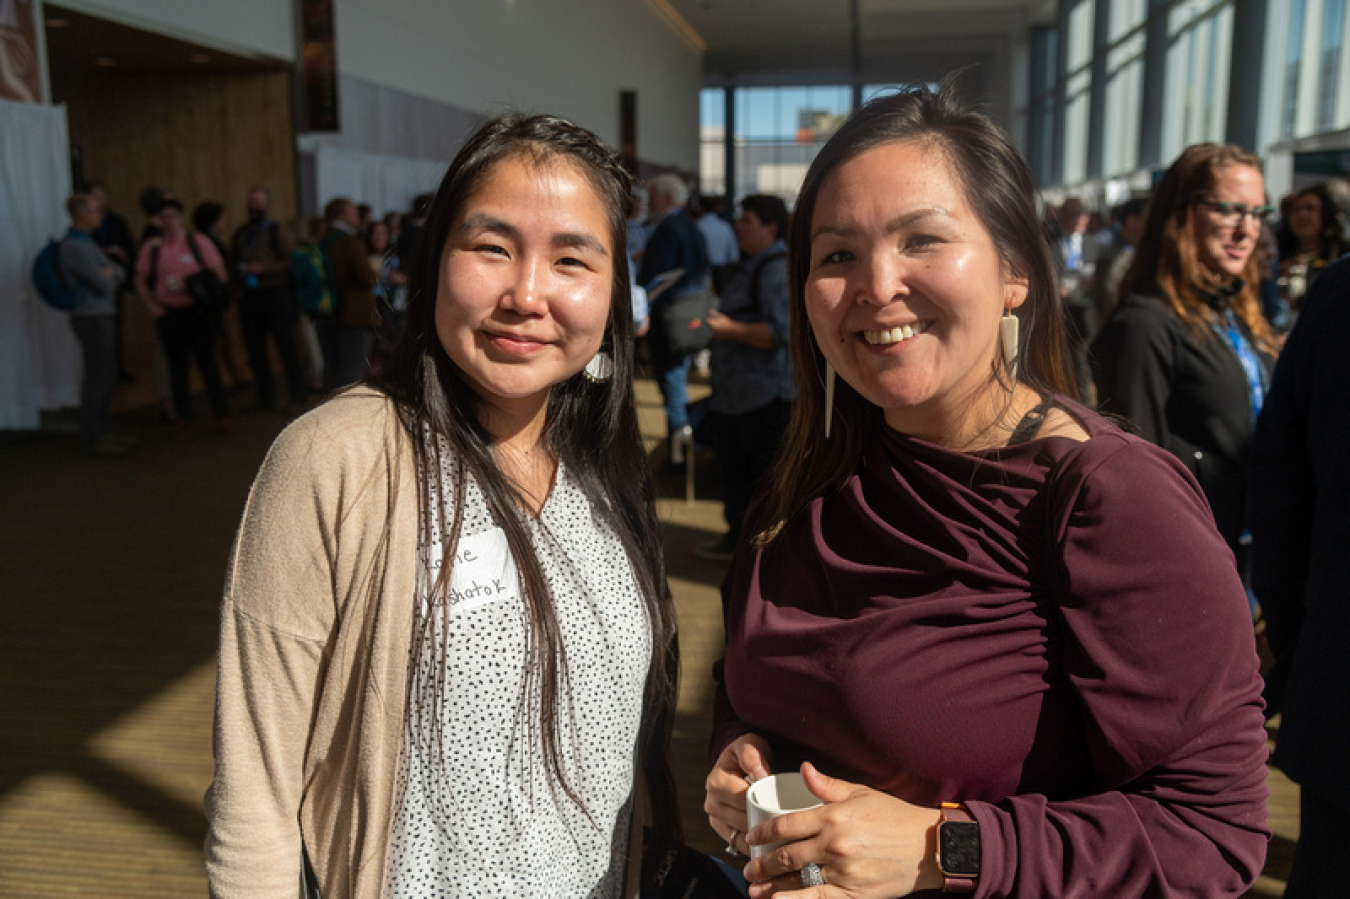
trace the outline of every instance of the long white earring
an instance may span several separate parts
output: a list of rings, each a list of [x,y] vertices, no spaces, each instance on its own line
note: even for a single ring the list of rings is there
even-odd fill
[[[1003,354],[1008,366],[1010,376],[1015,380],[1018,360],[1019,332],[1019,319],[1008,310],[1001,320],[1000,326]]]
[[[612,377],[614,369],[614,362],[608,354],[599,350],[592,359],[588,362],[583,371],[587,379],[596,383],[604,383]]]
[[[826,361],[825,366],[825,409],[824,436],[828,440],[831,434],[836,375],[832,366]]]

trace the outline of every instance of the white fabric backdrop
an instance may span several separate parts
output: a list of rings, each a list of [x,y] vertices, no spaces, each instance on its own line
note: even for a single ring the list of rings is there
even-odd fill
[[[71,189],[66,108],[0,101],[0,233],[5,236],[0,242],[0,429],[33,429],[39,425],[39,410],[78,405],[81,355],[66,315],[47,308],[31,286],[31,263],[49,237],[61,235],[69,224],[63,204]]]
[[[403,158],[325,147],[321,147],[314,152],[315,170],[315,191],[319,210],[334,197],[345,196],[358,203],[369,203],[378,216],[390,211],[405,211],[409,209],[413,198],[421,193],[434,193],[448,165],[448,160],[441,162]]]

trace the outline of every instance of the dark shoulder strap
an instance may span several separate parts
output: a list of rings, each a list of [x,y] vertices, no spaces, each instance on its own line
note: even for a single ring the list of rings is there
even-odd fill
[[[759,303],[759,298],[760,278],[764,269],[772,261],[785,258],[787,255],[786,251],[780,251],[769,255],[756,264],[750,276],[750,296],[753,304],[757,307]]]
[[[188,245],[193,256],[199,267],[203,269],[208,268],[204,262],[197,242],[198,232],[187,232],[186,237]]]
[[[155,288],[157,282],[158,270],[158,265],[162,244],[162,238],[152,238],[151,253],[149,271],[147,279],[147,283],[152,292]]]

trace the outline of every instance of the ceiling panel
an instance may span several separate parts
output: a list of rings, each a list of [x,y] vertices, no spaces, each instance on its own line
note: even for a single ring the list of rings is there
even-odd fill
[[[48,3],[43,7],[49,71],[53,79],[138,74],[207,74],[211,73],[275,71],[287,67],[279,60],[248,58],[130,27],[70,10]]]
[[[666,0],[706,42],[705,71],[709,83],[808,83],[823,79],[838,80],[860,71],[862,80],[885,76],[888,69],[914,70],[915,65],[901,57],[933,58],[934,40],[942,47],[941,60],[960,59],[960,46],[970,44],[973,63],[986,52],[990,39],[1006,45],[1033,23],[1052,20],[1056,0]],[[924,78],[940,77],[941,73],[926,72]],[[855,40],[853,19],[857,19]]]

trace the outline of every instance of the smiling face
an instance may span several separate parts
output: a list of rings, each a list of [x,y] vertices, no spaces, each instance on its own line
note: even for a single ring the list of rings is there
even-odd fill
[[[1191,225],[1198,263],[1224,283],[1242,275],[1258,241],[1261,225],[1253,216],[1245,215],[1235,224],[1224,224],[1213,204],[1239,204],[1253,210],[1265,204],[1263,177],[1258,169],[1244,164],[1231,164],[1220,169],[1214,188],[1192,205]]]
[[[610,311],[614,254],[606,208],[592,184],[575,164],[557,159],[535,162],[523,156],[500,161],[483,179],[454,222],[442,253],[435,311],[436,332],[443,348],[491,410],[518,420],[531,420],[543,415],[550,389],[580,371],[599,349]]]
[[[868,400],[882,408],[888,425],[906,434],[933,439],[962,430],[960,423],[992,402],[999,385],[992,373],[998,354],[1001,316],[1027,299],[1027,281],[1009,273],[983,223],[976,217],[944,151],[929,141],[900,141],[877,146],[842,165],[822,183],[811,224],[810,265],[805,287],[805,309],[818,345],[839,376]]]
[[[1300,241],[1314,246],[1320,236],[1323,220],[1323,212],[1322,201],[1315,192],[1310,191],[1296,196],[1288,210],[1288,226],[1291,233]]]

